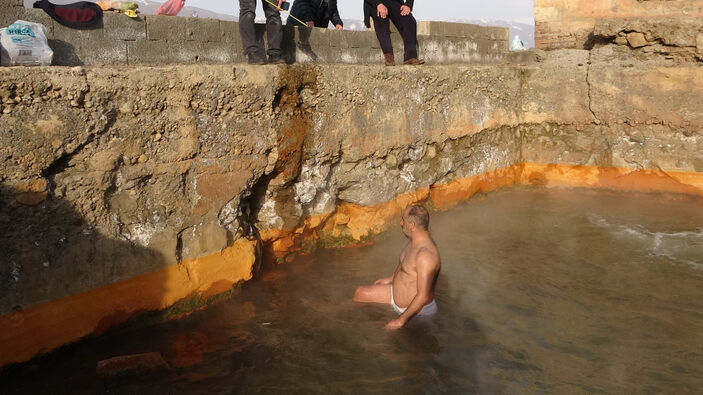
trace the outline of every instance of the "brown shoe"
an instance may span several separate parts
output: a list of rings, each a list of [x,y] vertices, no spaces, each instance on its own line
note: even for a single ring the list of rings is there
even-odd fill
[[[384,53],[385,61],[385,65],[388,66],[395,66],[394,55],[393,53]]]
[[[425,59],[411,58],[404,61],[405,66],[406,65],[421,65],[425,63]]]

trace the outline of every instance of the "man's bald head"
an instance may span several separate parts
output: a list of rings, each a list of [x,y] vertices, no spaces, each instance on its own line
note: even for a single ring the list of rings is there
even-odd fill
[[[423,206],[418,204],[414,204],[407,207],[405,211],[405,218],[406,222],[412,222],[419,228],[424,230],[428,230],[429,226],[429,213],[427,209]]]

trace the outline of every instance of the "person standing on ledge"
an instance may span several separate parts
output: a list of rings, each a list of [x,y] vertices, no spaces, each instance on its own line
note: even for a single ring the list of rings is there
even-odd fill
[[[337,6],[337,0],[295,0],[291,9],[290,13],[297,18],[305,22],[310,27],[314,27],[327,28],[331,20],[337,30],[343,30],[343,22],[339,14]]]
[[[434,299],[434,291],[441,264],[438,250],[436,245],[429,234],[429,214],[426,208],[420,205],[411,205],[404,210],[401,220],[401,227],[409,242],[401,252],[398,266],[392,276],[379,279],[373,285],[357,287],[353,300],[358,302],[391,304],[392,308],[401,315],[387,324],[386,329],[397,329],[402,327],[415,316],[428,316],[437,313],[437,305]]]
[[[239,20],[239,28],[244,48],[244,51],[248,58],[248,64],[267,64],[264,49],[259,47],[256,37],[255,28],[255,20],[256,0],[239,0],[240,9]],[[279,11],[285,0],[277,0],[277,7],[264,0],[262,5],[266,18],[266,25],[268,45],[268,63],[277,64],[285,63],[281,55],[282,29],[282,24]]]
[[[403,39],[404,45],[404,64],[409,65],[420,65],[426,62],[422,59],[418,59],[417,23],[411,12],[415,0],[365,0],[365,3],[372,6],[373,11],[372,15],[375,31],[385,58],[385,66],[391,66],[395,65],[392,43],[390,35],[390,20],[397,27]]]

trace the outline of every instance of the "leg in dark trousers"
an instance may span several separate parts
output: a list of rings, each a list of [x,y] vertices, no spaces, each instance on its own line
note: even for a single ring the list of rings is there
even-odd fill
[[[282,32],[282,22],[280,17],[280,13],[277,8],[266,2],[263,2],[263,7],[266,18],[268,49],[268,54],[269,58],[280,58],[281,54],[281,44],[283,35]]]
[[[255,55],[259,50],[256,38],[255,27],[255,22],[256,0],[239,0],[240,9],[239,20],[239,29],[243,44],[245,54],[249,56]]]
[[[392,21],[401,34],[404,42],[404,61],[413,58],[417,58],[418,54],[417,47],[417,23],[412,14],[402,16],[400,12],[400,2],[392,1],[382,1],[388,10],[388,18],[379,18],[375,9],[372,15],[374,22],[374,28],[382,50],[384,54],[393,54],[393,49],[390,34],[390,21]]]
[[[255,20],[256,0],[239,0],[240,7],[239,26],[240,33],[242,40],[245,54],[249,56],[254,56],[261,51],[257,42],[255,28]],[[268,55],[273,58],[280,57],[281,53],[282,29],[282,24],[279,11],[273,6],[264,1],[263,6],[267,22]]]

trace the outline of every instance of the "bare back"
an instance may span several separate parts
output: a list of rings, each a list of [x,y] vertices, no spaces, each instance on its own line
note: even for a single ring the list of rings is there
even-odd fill
[[[429,287],[429,291],[432,299],[434,296],[434,289],[437,277],[441,266],[439,253],[435,244],[431,238],[427,237],[426,239],[415,243],[411,241],[407,244],[400,254],[398,266],[394,273],[392,282],[393,288],[393,297],[396,304],[400,307],[407,307],[417,294],[419,290],[423,288],[423,283],[419,288],[418,281],[430,282],[424,287]]]

